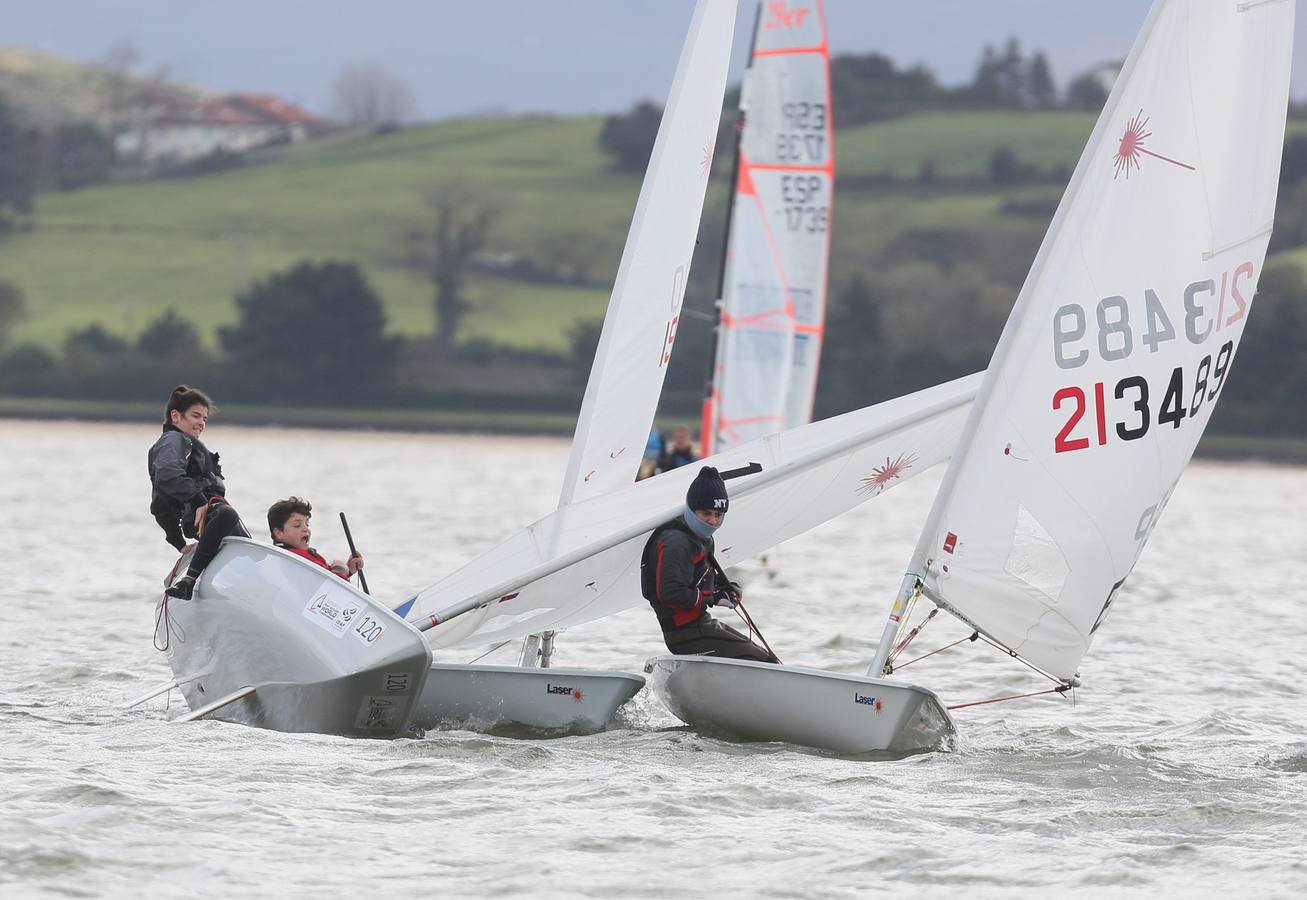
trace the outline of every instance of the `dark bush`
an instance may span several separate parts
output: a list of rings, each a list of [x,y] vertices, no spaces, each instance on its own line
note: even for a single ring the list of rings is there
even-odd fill
[[[237,392],[243,397],[328,405],[377,399],[388,385],[398,346],[397,340],[385,335],[385,310],[356,264],[349,262],[304,262],[259,282],[236,299],[239,317],[237,323],[218,332],[231,364],[230,373]]]

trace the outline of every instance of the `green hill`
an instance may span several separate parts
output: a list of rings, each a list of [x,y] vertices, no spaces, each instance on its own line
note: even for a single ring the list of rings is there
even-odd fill
[[[352,141],[312,143],[288,148],[265,162],[202,177],[109,185],[39,197],[37,230],[0,241],[0,278],[14,283],[26,297],[30,313],[11,337],[56,347],[69,329],[100,321],[110,330],[131,336],[171,305],[211,334],[214,327],[234,319],[233,295],[249,283],[305,257],[358,260],[385,301],[393,330],[408,335],[430,334],[433,327],[430,286],[403,264],[405,230],[424,220],[423,191],[444,178],[474,183],[504,209],[489,249],[549,268],[560,254],[581,253],[594,259],[589,287],[534,282],[479,272],[469,282],[473,308],[462,335],[521,347],[561,349],[573,321],[601,317],[639,189],[639,178],[615,173],[597,146],[599,118],[532,118],[450,121]],[[839,286],[858,274],[874,279],[880,254],[920,229],[965,229],[980,235],[1020,235],[1004,264],[1018,284],[1062,186],[1092,126],[1092,115],[1062,112],[931,112],[839,132],[831,278]],[[989,157],[1003,146],[1044,174],[1025,183],[1000,186],[988,179]],[[716,235],[724,212],[726,160],[720,159],[705,218],[704,235]],[[715,280],[716,258],[697,260],[694,273],[704,286]],[[716,256],[715,240],[704,240],[705,256]]]

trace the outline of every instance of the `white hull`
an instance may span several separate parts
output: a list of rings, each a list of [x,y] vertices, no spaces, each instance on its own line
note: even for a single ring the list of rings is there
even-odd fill
[[[654,690],[675,715],[692,726],[752,741],[780,741],[848,754],[880,753],[896,756],[947,748],[955,733],[953,722],[936,696],[927,689],[899,682],[807,668],[701,656],[664,656],[651,659],[646,666]]]
[[[413,713],[431,662],[431,653],[419,631],[339,577],[298,557],[248,539],[228,538],[203,574],[190,601],[169,599],[167,609],[172,626],[167,653],[172,670],[191,709],[196,711],[252,686],[254,692],[208,713],[208,717],[286,732],[309,732],[368,737],[390,737],[410,732]]]
[[[645,680],[641,675],[600,670],[481,665],[435,664],[431,668],[412,723],[416,728],[467,727],[477,730],[511,727],[585,733],[601,730],[609,724],[618,709],[643,687]]]

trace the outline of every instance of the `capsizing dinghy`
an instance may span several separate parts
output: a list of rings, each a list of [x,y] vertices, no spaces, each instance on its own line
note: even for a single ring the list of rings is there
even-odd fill
[[[430,668],[431,652],[420,633],[391,610],[332,573],[294,554],[246,538],[228,537],[199,580],[189,601],[162,597],[157,610],[156,645],[165,649],[177,685],[193,711],[183,719],[212,718],[287,732],[309,732],[383,738],[407,734]],[[185,571],[187,556],[174,571]]]

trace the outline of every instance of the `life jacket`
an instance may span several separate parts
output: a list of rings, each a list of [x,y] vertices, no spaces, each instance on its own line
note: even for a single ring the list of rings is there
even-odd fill
[[[313,548],[304,548],[304,549],[289,547],[283,543],[274,541],[274,546],[306,559],[320,566],[345,580],[349,580],[348,574],[342,574],[331,567],[325,558],[317,551]]]
[[[708,601],[713,595],[715,587],[712,553],[713,549],[712,539],[699,536],[679,516],[655,529],[646,543],[641,559],[641,580],[642,594],[653,608],[664,631],[679,629],[694,623],[703,615]],[[692,570],[685,581],[697,594],[691,605],[677,605],[666,602],[659,593],[666,575],[665,566],[669,564],[663,557],[665,535],[673,531],[679,531],[688,537],[692,551],[691,562]]]
[[[218,454],[209,450],[202,442],[168,423],[163,426],[162,435],[152,446],[147,455],[147,471],[152,483],[150,513],[167,535],[169,542],[181,549],[183,537],[193,539],[197,538],[194,522],[196,510],[212,498],[225,496],[225,488]],[[161,489],[155,478],[155,462],[169,431],[180,434],[186,449],[184,475],[194,484],[195,493],[185,499]]]

